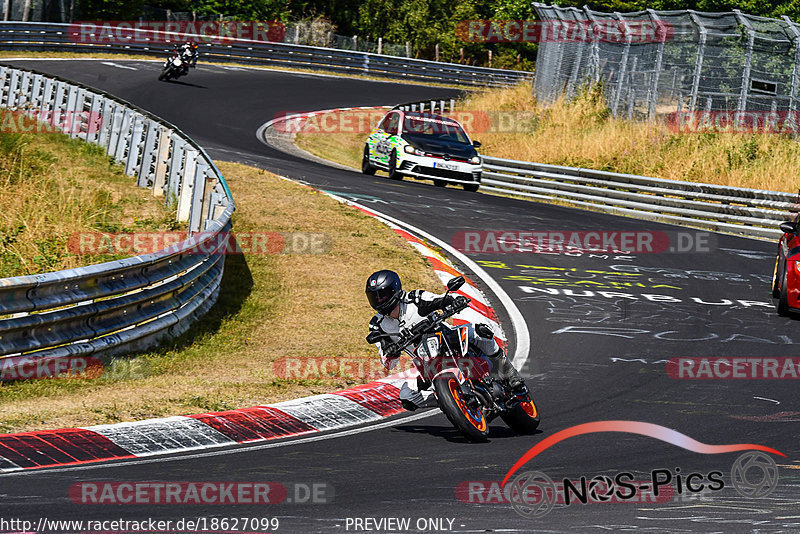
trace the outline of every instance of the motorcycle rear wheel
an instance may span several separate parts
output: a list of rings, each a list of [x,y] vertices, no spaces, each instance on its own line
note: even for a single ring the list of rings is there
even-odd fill
[[[540,414],[532,396],[528,393],[529,400],[521,403],[501,415],[502,420],[514,431],[519,434],[531,434],[538,428],[540,421]]]
[[[480,407],[472,408],[468,406],[466,399],[462,398],[459,382],[453,374],[447,373],[434,379],[434,387],[440,408],[449,420],[470,442],[485,442],[488,438],[488,424]]]

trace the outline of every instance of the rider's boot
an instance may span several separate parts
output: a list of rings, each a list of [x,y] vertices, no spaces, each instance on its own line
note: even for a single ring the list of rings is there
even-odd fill
[[[515,367],[507,357],[502,349],[498,349],[496,353],[488,356],[493,368],[491,369],[496,370],[496,376],[507,381],[513,393],[521,396],[527,394],[528,391],[524,381]]]

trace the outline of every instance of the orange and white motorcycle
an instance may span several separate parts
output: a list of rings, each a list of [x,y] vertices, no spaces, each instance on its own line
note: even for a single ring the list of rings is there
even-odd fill
[[[523,434],[532,433],[538,427],[540,419],[538,410],[529,391],[521,395],[513,393],[507,382],[492,375],[491,366],[487,357],[468,343],[470,325],[451,326],[444,321],[467,307],[470,299],[463,299],[459,305],[453,304],[447,306],[440,312],[436,310],[419,323],[399,332],[400,340],[388,346],[386,351],[397,353],[404,351],[410,356],[420,376],[418,383],[425,389],[432,387],[440,408],[452,424],[470,441],[486,441],[488,436],[488,422],[499,416],[512,430]],[[465,281],[463,277],[456,277],[447,282],[448,293],[461,287]],[[373,332],[366,337],[369,343],[378,343],[385,335],[379,332]]]

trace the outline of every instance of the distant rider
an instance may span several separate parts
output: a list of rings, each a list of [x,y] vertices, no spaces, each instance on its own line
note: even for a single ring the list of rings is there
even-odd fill
[[[191,42],[185,42],[180,48],[180,53],[181,59],[194,69],[199,56],[197,43]]]
[[[421,290],[407,292],[403,291],[401,281],[397,273],[390,270],[382,270],[374,273],[368,278],[366,286],[366,295],[370,304],[377,312],[370,322],[369,326],[370,332],[376,331],[390,336],[376,344],[383,365],[388,369],[392,369],[396,366],[400,353],[394,351],[393,343],[399,341],[399,332],[401,328],[408,328],[422,321],[426,316],[451,304],[461,305],[467,301],[464,296],[440,295]],[[520,375],[496,342],[491,328],[484,324],[470,324],[468,330],[469,338],[468,343],[488,357],[491,363],[493,376],[506,380],[517,395],[527,395],[527,389]],[[415,410],[423,404],[424,400],[420,392],[403,383],[399,396],[403,407],[408,410]],[[422,390],[427,384],[419,378],[417,385]]]

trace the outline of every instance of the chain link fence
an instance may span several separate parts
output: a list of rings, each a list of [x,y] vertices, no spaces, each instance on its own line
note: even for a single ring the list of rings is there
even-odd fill
[[[564,8],[534,3],[538,18],[562,31],[550,32],[557,37],[540,41],[533,91],[539,102],[549,103],[562,96],[569,98],[588,85],[600,82],[612,113],[619,117],[646,119],[672,112],[731,111],[797,111],[800,87],[800,26],[786,17],[781,20],[746,15],[737,10],[729,13],[702,13],[691,10],[673,11],[648,10],[630,13],[603,13],[584,8]],[[586,38],[596,28],[602,28],[602,38]],[[616,34],[608,28],[619,29]]]

